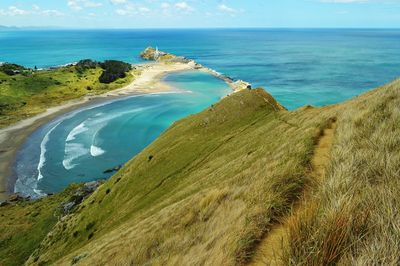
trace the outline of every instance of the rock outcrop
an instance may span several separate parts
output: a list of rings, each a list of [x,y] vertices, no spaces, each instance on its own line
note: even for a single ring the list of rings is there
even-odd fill
[[[73,212],[78,205],[82,203],[83,199],[84,200],[92,194],[102,183],[101,181],[94,181],[86,183],[84,185],[76,190],[71,198],[67,201],[61,204],[60,209],[61,207],[61,212],[63,216],[67,215]]]
[[[140,55],[142,59],[150,61],[164,62],[179,63],[189,63],[193,60],[188,59],[184,57],[174,55],[166,52],[160,51],[156,48],[151,47],[147,47]]]

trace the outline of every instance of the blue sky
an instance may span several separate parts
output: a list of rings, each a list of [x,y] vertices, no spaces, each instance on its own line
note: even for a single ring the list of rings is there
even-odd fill
[[[86,0],[0,0],[0,25],[15,26],[51,26],[73,28],[148,28],[235,27],[379,27],[400,28],[400,0],[225,0]]]

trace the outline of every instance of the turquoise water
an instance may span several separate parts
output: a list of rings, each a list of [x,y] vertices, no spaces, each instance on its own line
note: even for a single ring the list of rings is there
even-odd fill
[[[308,104],[319,106],[336,103],[388,82],[400,75],[400,30],[348,29],[224,29],[216,30],[204,29],[200,30],[82,30],[0,31],[0,61],[12,62],[31,67],[48,67],[70,63],[85,58],[98,60],[115,59],[135,63],[142,62],[138,56],[145,47],[151,45],[167,51],[194,59],[200,63],[236,79],[242,79],[250,82],[256,87],[261,85],[289,110]],[[30,194],[59,191],[72,182],[78,182],[109,177],[103,171],[127,161],[150,143],[173,122],[189,114],[197,112],[215,102],[230,91],[225,84],[205,74],[186,73],[167,77],[168,82],[191,92],[140,96],[89,108],[68,114],[44,126],[30,136],[18,154],[15,172],[17,177],[16,190]]]
[[[98,179],[108,178],[112,173],[104,174],[104,171],[126,162],[148,145],[175,121],[188,115],[202,110],[232,91],[224,82],[204,73],[190,72],[170,75],[164,80],[180,90],[173,93],[156,94],[137,96],[89,107],[66,114],[47,124],[30,136],[18,154],[14,171],[18,179],[15,187],[15,191],[34,196],[40,194],[60,191],[70,183],[90,181]]]
[[[160,49],[192,58],[205,65],[235,78],[247,80],[257,86],[264,86],[279,101],[288,108],[292,109],[308,104],[321,106],[338,102],[390,81],[400,75],[400,30],[346,29],[235,29],[205,30],[60,30],[38,31],[0,31],[0,61],[8,61],[30,66],[46,67],[69,63],[84,58],[90,58],[98,60],[116,59],[139,63],[138,53],[148,45],[158,45]]]

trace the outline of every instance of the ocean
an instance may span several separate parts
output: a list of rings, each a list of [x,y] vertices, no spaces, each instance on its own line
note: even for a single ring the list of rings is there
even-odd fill
[[[198,29],[194,30],[30,30],[0,31],[0,62],[10,62],[32,67],[36,66],[40,68],[62,65],[87,58],[96,60],[115,59],[140,64],[139,52],[148,46],[157,46],[161,50],[188,57],[204,65],[233,78],[248,81],[255,87],[263,87],[288,109],[292,110],[305,105],[323,106],[345,100],[392,80],[400,75],[400,30],[392,29],[381,30],[369,29]],[[176,120],[190,114],[200,111],[230,92],[224,83],[206,74],[188,72],[167,76],[166,81],[179,88],[182,93],[160,94],[134,97],[99,106],[93,106],[67,114],[45,125],[31,135],[19,152],[14,169],[18,178],[15,190],[27,194],[58,192],[73,182],[79,182],[110,177],[104,170],[126,162],[149,144]]]
[[[264,87],[281,103],[291,110],[307,104],[319,106],[336,103],[388,82],[400,75],[400,29],[251,29],[197,29],[195,30],[62,30],[0,31],[0,60],[20,64],[31,67],[47,67],[66,64],[86,58],[98,60],[113,59],[122,60],[133,63],[140,62],[139,52],[148,46],[157,46],[162,50],[191,58],[205,65],[234,78],[246,80],[254,85]]]

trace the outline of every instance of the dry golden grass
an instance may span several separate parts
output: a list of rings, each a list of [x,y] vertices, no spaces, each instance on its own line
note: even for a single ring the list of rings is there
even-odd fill
[[[289,247],[283,254],[284,264],[309,265],[338,264],[393,264],[399,256],[399,221],[398,216],[400,188],[399,184],[400,146],[400,82],[396,81],[388,86],[342,104],[324,108],[304,108],[293,112],[283,111],[272,98],[262,90],[243,91],[232,95],[199,114],[188,117],[176,123],[158,139],[130,162],[85,202],[78,212],[57,225],[30,259],[27,265],[70,265],[74,257],[80,255],[79,265],[237,265],[249,262],[258,244],[270,229],[289,214],[293,205],[297,204],[306,187],[314,184],[310,175],[311,160],[321,132],[333,118],[337,118],[337,129],[325,183],[313,187],[310,204],[290,220]]]
[[[399,151],[400,143],[400,82],[396,81],[387,86],[355,99],[337,107],[340,111],[338,117],[338,125],[335,142],[332,153],[332,158],[327,174],[327,179],[315,195],[319,203],[308,207],[291,224],[289,247],[285,255],[287,265],[398,265],[400,261],[400,218],[396,210],[400,209],[400,155]]]
[[[282,265],[284,261],[284,251],[289,244],[289,228],[292,226],[294,218],[295,220],[303,210],[308,208],[309,205],[315,204],[316,199],[312,197],[312,193],[325,179],[325,170],[330,161],[330,157],[331,149],[333,144],[336,126],[336,119],[332,119],[324,130],[322,130],[315,146],[311,162],[311,168],[308,174],[310,177],[310,184],[304,188],[302,196],[298,203],[295,203],[289,216],[280,221],[266,233],[264,238],[257,247],[254,255],[249,265],[254,266],[258,265],[263,266],[268,265],[273,266],[278,265]]]
[[[51,262],[69,264],[73,256],[89,253],[80,262],[87,265],[116,264],[135,264],[232,265],[246,262],[251,258],[256,244],[273,224],[290,210],[291,206],[301,195],[307,176],[316,138],[329,121],[329,117],[317,116],[318,110],[291,112],[284,111],[264,90],[247,90],[232,95],[198,115],[188,117],[177,123],[133,160],[89,199],[79,213],[63,224],[59,224],[53,232],[53,237],[46,240],[39,251],[39,258],[35,258],[37,262]],[[84,228],[91,223],[96,224],[89,232]],[[71,237],[74,231],[80,232],[77,237]],[[108,187],[112,191],[108,194],[104,193]]]

